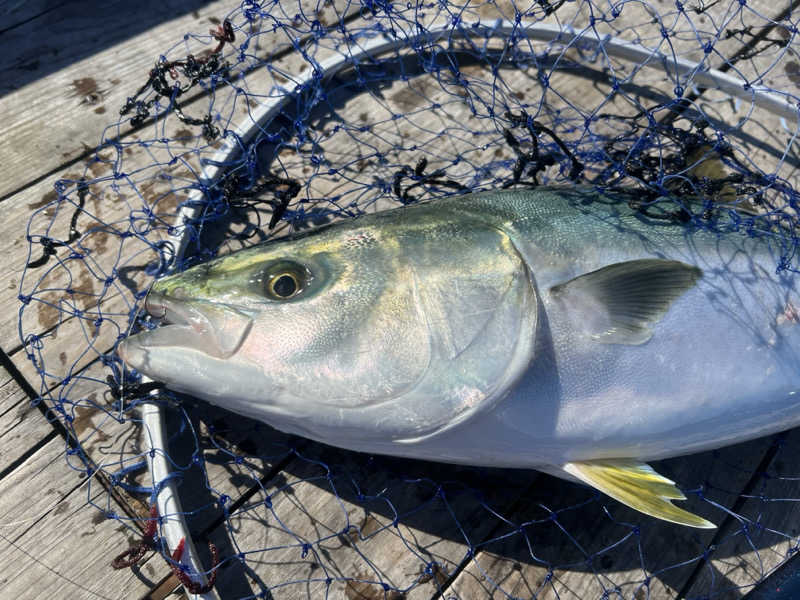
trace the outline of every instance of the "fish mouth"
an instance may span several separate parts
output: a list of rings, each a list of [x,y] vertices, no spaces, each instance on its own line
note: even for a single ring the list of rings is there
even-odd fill
[[[146,296],[144,308],[149,315],[164,322],[162,326],[173,325],[191,325],[190,314],[186,307],[182,307],[181,303],[170,299],[165,295],[158,292],[152,291]]]
[[[154,329],[138,333],[124,340],[118,347],[118,353],[125,362],[137,368],[134,363],[143,362],[139,358],[158,350],[179,349],[194,350],[218,359],[226,359],[236,353],[252,327],[252,319],[235,308],[228,305],[198,300],[186,300],[174,298],[152,290],[145,300],[145,312],[161,321],[161,325]]]

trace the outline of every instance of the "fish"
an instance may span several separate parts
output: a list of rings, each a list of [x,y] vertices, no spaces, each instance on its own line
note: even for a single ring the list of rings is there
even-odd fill
[[[673,503],[686,498],[674,482],[653,470],[651,461],[708,450],[785,430],[800,425],[800,308],[797,277],[789,270],[778,270],[776,232],[768,227],[739,232],[656,217],[639,209],[641,192],[575,185],[489,191],[444,198],[367,215],[234,252],[155,281],[144,307],[163,324],[124,339],[116,351],[126,365],[178,392],[183,392],[286,432],[354,451],[477,466],[535,469],[590,486],[643,513],[688,527],[711,528],[715,524]]]

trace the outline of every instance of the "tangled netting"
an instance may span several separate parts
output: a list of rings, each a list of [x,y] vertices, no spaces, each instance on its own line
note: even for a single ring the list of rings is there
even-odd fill
[[[69,432],[68,465],[91,476],[90,501],[144,540],[132,549],[108,548],[118,567],[161,554],[192,592],[240,598],[737,598],[758,586],[798,550],[799,470],[797,432],[656,465],[689,495],[688,507],[721,525],[717,531],[684,529],[648,518],[588,489],[535,472],[466,468],[350,453],[293,437],[159,388],[125,369],[113,349],[130,332],[153,325],[139,310],[149,286],[160,275],[280,235],[340,219],[434,197],[502,187],[581,183],[639,189],[637,209],[653,217],[697,227],[770,232],[777,270],[797,271],[798,119],[800,64],[797,3],[738,0],[572,0],[420,2],[247,1],[216,20],[211,31],[184,35],[128,86],[131,94],[79,177],[57,182],[55,199],[30,216],[30,252],[20,288],[20,336],[41,377],[40,394]],[[178,564],[183,550],[165,543],[154,498],[167,483],[176,485],[205,576]],[[150,450],[151,435],[140,414],[147,402],[161,407],[169,444]],[[146,459],[164,454],[172,471],[167,479],[151,483]],[[707,77],[712,68],[736,84],[725,88]]]

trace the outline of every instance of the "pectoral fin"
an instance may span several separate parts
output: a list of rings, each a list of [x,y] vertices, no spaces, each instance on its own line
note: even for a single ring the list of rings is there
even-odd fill
[[[647,464],[625,459],[610,459],[567,463],[562,467],[566,472],[628,506],[651,516],[671,522],[698,528],[715,528],[714,524],[700,517],[673,505],[671,500],[682,500],[687,499],[673,482],[657,473]]]
[[[551,295],[558,301],[563,303],[576,324],[600,342],[634,345],[642,344],[652,337],[651,326],[664,316],[674,301],[694,285],[702,275],[702,269],[679,261],[660,259],[640,259],[610,265],[549,288]]]

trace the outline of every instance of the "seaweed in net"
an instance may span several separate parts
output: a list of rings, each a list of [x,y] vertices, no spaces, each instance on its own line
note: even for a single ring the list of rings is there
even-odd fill
[[[103,485],[89,494],[98,508],[132,528],[145,523],[144,540],[125,555],[131,560],[149,548],[160,552],[191,591],[204,594],[213,582],[224,597],[537,597],[565,596],[577,585],[583,597],[711,597],[751,589],[798,551],[798,536],[784,517],[796,510],[796,436],[791,433],[664,464],[660,470],[687,484],[685,493],[722,523],[717,534],[676,533],[587,490],[532,472],[459,468],[344,452],[285,435],[162,389],[123,368],[113,349],[130,331],[157,325],[140,310],[150,284],[160,275],[260,241],[365,213],[447,195],[506,187],[580,183],[605,188],[628,187],[638,190],[635,208],[652,221],[771,235],[778,270],[796,271],[797,137],[797,14],[793,7],[772,12],[751,3],[536,2],[394,3],[363,0],[358,3],[242,3],[208,36],[190,36],[160,57],[122,108],[114,137],[101,139],[89,165],[108,169],[58,181],[55,200],[33,213],[28,230],[30,253],[19,289],[21,342],[41,375],[39,395],[70,433],[67,463]],[[213,543],[208,555],[186,543],[186,557],[161,534],[180,515],[195,538]],[[148,448],[153,433],[143,414],[155,405],[165,414],[168,437],[162,451]],[[175,486],[182,502],[156,518],[150,508],[167,486]],[[145,464],[163,451],[170,475],[150,483]],[[731,76],[738,90],[708,82],[709,69]],[[76,340],[62,362],[57,338]],[[703,168],[714,161],[725,165],[722,173]],[[667,533],[674,541],[666,551],[660,541]],[[129,509],[114,512],[112,498]]]

